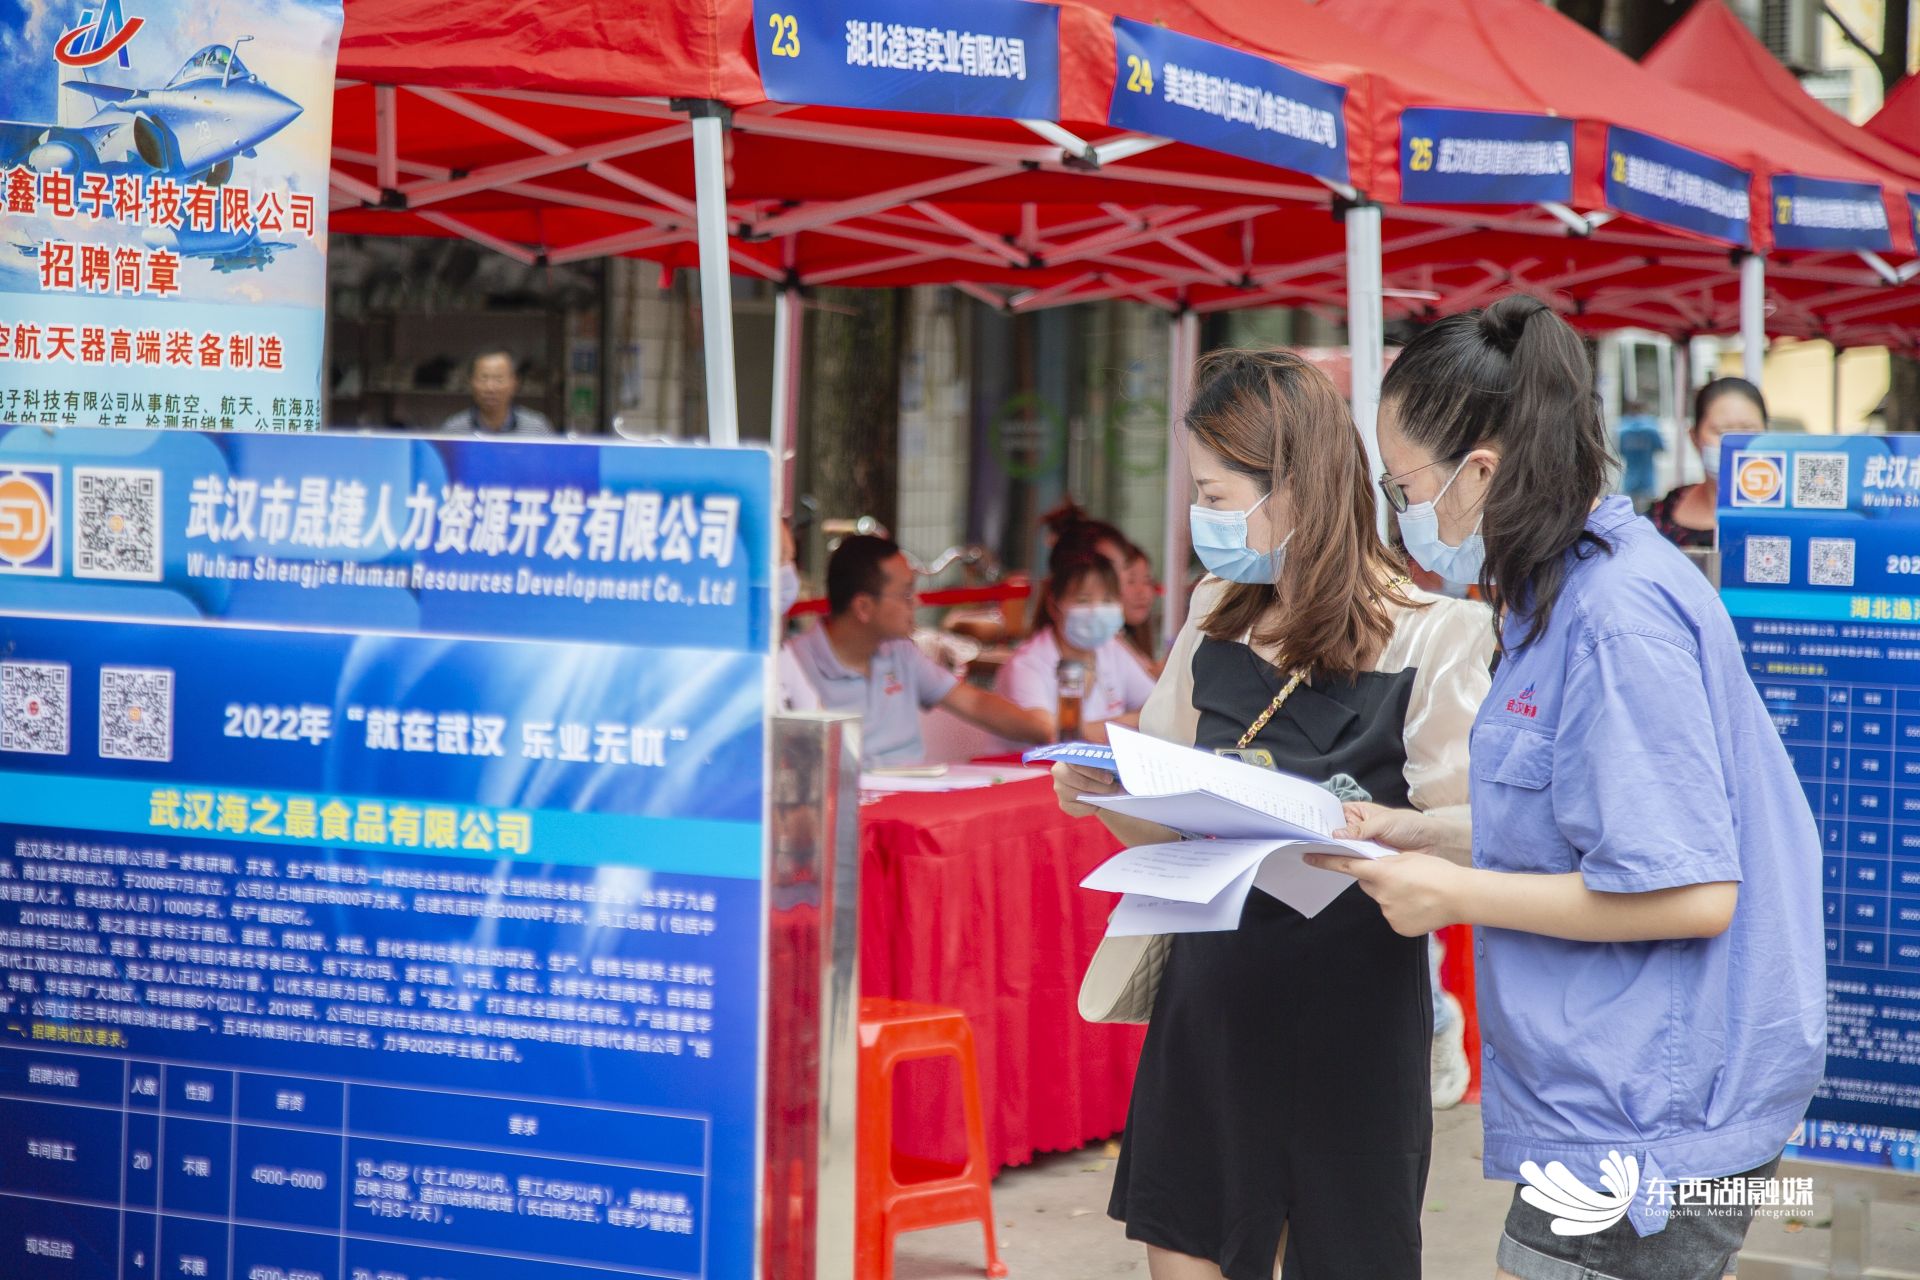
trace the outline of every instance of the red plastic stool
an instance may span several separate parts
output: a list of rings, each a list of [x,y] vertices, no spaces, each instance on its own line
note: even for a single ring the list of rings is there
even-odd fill
[[[965,1015],[954,1009],[887,999],[863,999],[860,1006],[859,1103],[857,1175],[857,1275],[860,1280],[892,1280],[895,1239],[900,1233],[977,1220],[984,1230],[987,1276],[1004,1277],[1009,1273],[997,1254],[984,1127],[973,1038]],[[966,1163],[958,1166],[900,1154],[893,1149],[894,1071],[904,1061],[948,1055],[958,1059],[967,1139]]]

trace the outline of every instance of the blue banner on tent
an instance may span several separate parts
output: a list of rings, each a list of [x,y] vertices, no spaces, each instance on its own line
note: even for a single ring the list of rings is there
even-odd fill
[[[1414,107],[1403,112],[1401,122],[1401,193],[1408,202],[1510,204],[1572,200],[1574,124],[1567,119],[1523,114]]]
[[[1056,120],[1059,114],[1059,57],[1058,8],[1022,0],[977,0],[936,11],[914,0],[754,0],[755,40],[762,83],[769,97],[777,101],[923,113]]]
[[[1910,229],[1917,244],[1920,244],[1920,195],[1908,194],[1906,198],[1906,205],[1910,221]]]
[[[752,1275],[759,1221],[768,637],[747,606],[496,593],[437,578],[577,574],[603,584],[679,580],[661,561],[621,555],[632,493],[736,499],[739,531],[725,568],[686,530],[693,572],[733,584],[769,624],[770,458],[762,451],[83,431],[12,433],[0,447],[0,1130],[19,1138],[0,1185],[0,1276],[432,1278],[443,1280],[698,1280]],[[444,563],[365,550],[375,493],[412,494],[444,530],[450,492],[511,477],[515,502],[463,528],[467,549]],[[574,505],[616,494],[619,526],[570,554]],[[473,569],[473,543],[519,532],[511,568]],[[216,583],[183,567],[194,556],[247,566]],[[283,519],[300,550],[267,548]]]
[[[1730,437],[1724,442],[1719,523],[1722,591],[1755,680],[1789,751],[1819,827],[1823,843],[1830,1038],[1826,1076],[1808,1112],[1811,1120],[1908,1133],[1920,1127],[1920,1049],[1909,1031],[1920,1014],[1920,710],[1920,438],[1815,436]],[[1831,1133],[1802,1142],[1802,1154],[1823,1156],[1834,1142]]]
[[[1690,231],[1741,247],[1750,246],[1750,175],[1744,170],[1693,150],[1628,129],[1612,126],[1608,131],[1605,199],[1611,208],[1672,227]]]
[[[1891,249],[1891,231],[1880,188],[1870,183],[1846,182],[1779,174],[1771,179],[1772,234],[1777,246],[1788,249],[1883,250]]]
[[[1116,81],[1109,113],[1111,123],[1335,181],[1348,178],[1344,88],[1292,70],[1266,58],[1137,21],[1115,17]]]

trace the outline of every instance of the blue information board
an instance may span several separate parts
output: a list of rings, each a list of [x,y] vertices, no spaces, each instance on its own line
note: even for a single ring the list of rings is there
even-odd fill
[[[1729,438],[1723,443],[1720,531],[1722,594],[1745,648],[1749,668],[1795,763],[1823,840],[1827,956],[1829,963],[1829,1065],[1797,1147],[1799,1153],[1914,1168],[1920,1139],[1920,1041],[1911,1030],[1920,1016],[1920,437],[1820,437],[1773,435]]]
[[[763,451],[525,443],[10,429],[0,435],[0,1073],[0,1275],[92,1280],[195,1276],[255,1280],[597,1280],[751,1275],[755,1248],[762,1013],[765,713],[769,646],[770,460]]]

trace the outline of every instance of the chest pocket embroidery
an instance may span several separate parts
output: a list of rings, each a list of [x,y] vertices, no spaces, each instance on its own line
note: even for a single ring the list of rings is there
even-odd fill
[[[1476,864],[1500,870],[1559,873],[1576,869],[1578,859],[1555,822],[1550,785],[1553,775],[1554,742],[1545,735],[1512,725],[1496,723],[1482,726],[1471,739]]]

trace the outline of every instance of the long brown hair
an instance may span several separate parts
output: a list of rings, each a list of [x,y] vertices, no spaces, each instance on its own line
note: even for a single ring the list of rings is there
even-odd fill
[[[1209,637],[1236,640],[1251,631],[1258,642],[1278,649],[1283,667],[1316,675],[1353,676],[1366,670],[1393,634],[1392,607],[1414,605],[1401,589],[1398,567],[1375,531],[1374,487],[1365,452],[1345,401],[1325,374],[1309,362],[1282,351],[1221,350],[1206,355],[1196,368],[1196,390],[1184,420],[1185,430],[1229,468],[1255,479],[1266,492],[1285,491],[1292,505],[1293,533],[1276,584],[1232,584],[1199,627]]]

